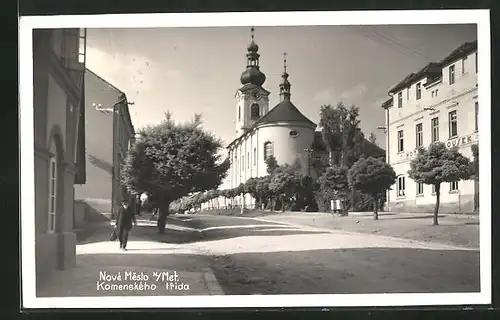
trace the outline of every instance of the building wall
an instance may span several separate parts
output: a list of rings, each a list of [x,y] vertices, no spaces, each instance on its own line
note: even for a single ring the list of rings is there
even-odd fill
[[[112,109],[115,104],[121,100],[122,92],[92,72],[88,70],[85,75],[86,84],[85,88],[86,128],[86,184],[75,186],[75,198],[87,204],[91,210],[103,213],[112,213],[116,208],[116,203],[123,199],[123,195],[120,183],[120,164],[126,155],[129,141],[134,135],[134,131],[126,117],[129,113],[123,111],[125,104],[115,108],[118,112],[96,110],[95,104],[101,104],[101,108],[108,108]]]
[[[441,79],[424,87],[425,79],[422,80],[422,97],[418,101],[416,97],[415,84],[410,87],[409,99],[406,98],[407,90],[403,88],[403,103],[401,108],[398,104],[398,92],[394,96],[393,107],[389,109],[389,146],[388,151],[391,163],[397,175],[405,177],[405,196],[398,195],[398,184],[394,185],[389,193],[390,204],[389,209],[394,211],[409,212],[432,212],[436,199],[431,186],[424,185],[422,194],[417,195],[417,184],[408,177],[409,163],[417,154],[416,124],[422,124],[423,147],[427,147],[432,143],[431,136],[431,119],[439,118],[439,141],[446,143],[448,147],[459,146],[459,151],[472,160],[471,145],[477,143],[478,135],[476,126],[477,76],[475,65],[475,53],[471,53],[465,60],[463,69],[461,59],[451,64],[455,66],[455,83],[449,84],[449,65],[443,66]],[[470,212],[474,210],[474,195],[477,191],[473,180],[468,181],[459,181],[457,190],[450,191],[450,183],[441,184],[441,200],[440,211],[445,212]],[[449,112],[456,111],[457,117],[457,136],[450,137]],[[398,131],[403,131],[404,140],[403,141],[404,147],[402,151],[398,151]]]
[[[69,71],[69,67],[78,71],[83,75],[83,65],[78,65],[78,42],[74,40],[79,34],[79,29],[60,29],[51,30],[35,30],[33,35],[34,99],[34,127],[35,196],[35,227],[36,277],[37,285],[53,271],[57,269],[64,269],[74,266],[76,262],[75,248],[76,244],[76,236],[73,232],[73,220],[74,200],[73,185],[75,178],[75,153],[77,137],[77,125],[79,118],[79,105],[82,94],[81,90],[83,77],[78,77],[77,71]],[[49,230],[49,186],[50,165],[51,159],[55,160],[56,175],[55,184],[55,230]]]
[[[238,137],[244,134],[245,130],[249,128],[255,123],[258,118],[252,120],[251,113],[251,107],[254,103],[259,105],[259,118],[261,117],[269,111],[269,99],[268,97],[269,93],[262,89],[255,89],[250,92],[244,92],[238,91],[236,97],[237,104],[236,113],[236,133],[237,137]]]

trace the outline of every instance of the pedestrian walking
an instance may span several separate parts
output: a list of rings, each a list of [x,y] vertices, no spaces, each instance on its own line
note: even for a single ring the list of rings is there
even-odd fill
[[[129,205],[127,201],[123,200],[119,208],[116,223],[117,228],[118,232],[118,236],[120,243],[120,249],[126,250],[128,240],[128,236],[130,231],[132,227],[132,222],[135,226],[137,224],[135,216],[135,209],[133,206]]]

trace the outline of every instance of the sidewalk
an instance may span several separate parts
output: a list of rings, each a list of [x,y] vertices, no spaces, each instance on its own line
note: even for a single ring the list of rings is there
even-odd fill
[[[120,251],[118,241],[109,242],[110,227],[101,228],[76,247],[77,258],[77,267],[56,272],[42,282],[37,293],[37,297],[80,297],[103,296],[166,296],[189,295],[220,295],[224,294],[213,273],[209,267],[206,256],[194,254],[181,254],[169,249],[169,244],[151,241],[151,234],[156,232],[156,228],[149,227],[141,220],[140,225],[132,229],[129,240],[128,251]],[[177,226],[171,226],[167,224],[167,228],[176,230],[183,229]]]

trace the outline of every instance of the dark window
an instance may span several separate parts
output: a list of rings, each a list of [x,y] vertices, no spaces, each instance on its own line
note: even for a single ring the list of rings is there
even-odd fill
[[[431,142],[434,142],[439,141],[439,118],[436,117],[431,120]]]
[[[449,68],[449,83],[450,85],[455,83],[455,66],[453,65],[452,64]]]
[[[409,100],[410,88],[408,87],[406,91],[407,93],[407,100]]]
[[[436,192],[436,188],[434,184],[433,183],[431,190],[432,194],[435,194]]]
[[[403,130],[399,130],[401,131],[398,131],[398,152],[402,152],[404,149],[404,134]]]
[[[450,191],[457,191],[458,189],[458,181],[453,181],[455,182],[450,182]]]
[[[260,108],[258,104],[255,103],[251,105],[251,119],[254,120],[258,119],[260,116]]]
[[[293,130],[289,132],[289,135],[293,138],[297,137],[298,136],[298,132],[295,130]]]
[[[255,146],[253,150],[254,155],[253,160],[253,164],[255,167],[257,160],[257,154]]]
[[[251,159],[250,161],[250,155],[248,151],[247,153],[247,168],[250,168],[250,163]]]
[[[416,98],[417,100],[421,99],[421,83],[417,83],[416,86]]]
[[[422,146],[423,144],[423,136],[422,123],[420,123],[416,125],[416,146],[417,148]]]
[[[405,177],[403,176],[399,176],[397,179],[397,196],[405,196]]]
[[[462,74],[465,74],[465,70],[467,57],[465,57],[461,60]]]
[[[270,157],[273,156],[274,151],[273,148],[273,144],[271,142],[268,142],[264,143],[264,160],[266,160]]]
[[[475,70],[477,74],[478,71],[478,54],[476,51],[475,56]]]
[[[239,106],[238,109],[238,120],[241,120],[241,106]]]
[[[401,108],[402,106],[403,100],[402,96],[402,92],[399,92],[398,95],[398,108]]]
[[[457,111],[455,110],[450,112],[449,113],[449,137],[452,138],[457,136],[458,135],[457,124]]]
[[[422,183],[417,183],[417,195],[420,195],[424,193],[424,184]]]

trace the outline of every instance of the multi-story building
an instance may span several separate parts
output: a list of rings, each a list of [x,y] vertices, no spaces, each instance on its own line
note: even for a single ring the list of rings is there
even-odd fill
[[[41,280],[55,270],[68,268],[76,265],[76,236],[73,231],[74,183],[84,183],[85,171],[84,154],[85,154],[84,125],[85,110],[81,107],[84,103],[85,37],[85,29],[39,29],[33,31],[34,144],[35,180],[35,222],[36,284],[38,289]]]
[[[386,110],[387,160],[393,167],[397,175],[396,185],[388,192],[389,210],[403,212],[431,212],[436,202],[433,186],[415,183],[408,177],[409,163],[415,157],[418,148],[429,146],[432,142],[442,141],[450,148],[457,146],[462,154],[472,159],[471,145],[476,144],[478,140],[478,117],[477,78],[478,68],[477,41],[463,44],[442,60],[438,62],[432,62],[416,73],[409,75],[389,91],[391,98],[381,106]],[[441,188],[441,199],[440,212],[471,212],[478,208],[478,182],[473,180],[463,181],[443,184]]]
[[[135,132],[131,120],[127,98],[123,92],[87,68],[85,75],[85,107],[86,121],[85,125],[86,139],[86,183],[75,187],[77,221],[98,217],[102,214],[115,214],[121,199],[129,199],[129,195],[120,182],[121,171],[121,165],[125,159],[128,150],[135,136]]]

